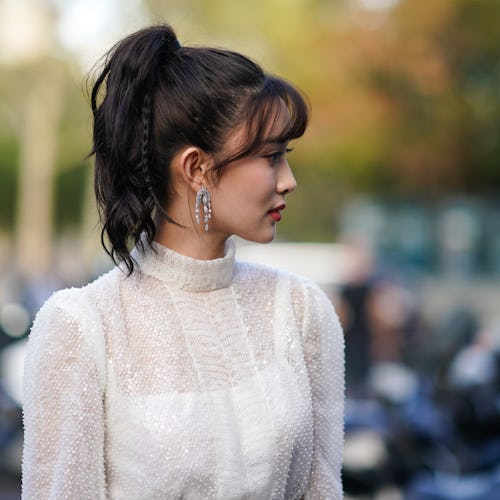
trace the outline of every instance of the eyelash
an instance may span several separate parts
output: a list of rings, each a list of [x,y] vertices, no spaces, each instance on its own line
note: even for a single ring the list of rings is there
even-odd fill
[[[263,157],[268,158],[271,160],[270,162],[272,166],[276,165],[282,156],[293,151],[293,148],[286,148],[285,150],[272,153]]]

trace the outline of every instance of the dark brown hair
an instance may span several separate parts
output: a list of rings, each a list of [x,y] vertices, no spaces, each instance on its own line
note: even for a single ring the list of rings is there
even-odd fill
[[[218,161],[213,170],[220,176],[225,166],[232,161],[254,153],[264,141],[284,142],[302,136],[307,125],[309,108],[302,96],[289,82],[263,72],[260,66],[243,55],[231,51],[206,47],[181,47],[172,28],[166,24],[140,30],[121,41],[110,50],[92,88],[91,101],[94,118],[95,189],[102,225],[101,240],[105,249],[116,264],[124,262],[130,275],[135,266],[129,251],[131,245],[151,244],[155,234],[154,213],[158,212],[171,223],[175,223],[164,210],[169,200],[169,165],[175,154],[184,146],[193,145],[214,156],[222,151],[228,135],[238,125],[245,124],[247,133],[246,142],[234,156]],[[284,103],[290,116],[285,126],[278,130],[274,126]],[[266,137],[271,131],[273,138]]]

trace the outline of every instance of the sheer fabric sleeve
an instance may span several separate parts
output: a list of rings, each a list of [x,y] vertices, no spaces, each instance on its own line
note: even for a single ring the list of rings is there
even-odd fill
[[[57,293],[44,305],[37,315],[29,338],[24,373],[24,418],[25,436],[23,458],[22,499],[28,500],[62,499],[97,500],[105,498],[104,457],[103,384],[104,370],[103,366],[104,350],[96,340],[99,333],[91,310],[82,299],[82,290],[66,290]]]
[[[305,355],[312,393],[313,425],[313,435],[314,443],[311,475],[305,497],[306,500],[338,500],[343,499],[341,475],[341,469],[343,453],[344,419],[344,344],[343,333],[337,316],[330,301],[318,287],[310,286],[304,327],[305,343]]]

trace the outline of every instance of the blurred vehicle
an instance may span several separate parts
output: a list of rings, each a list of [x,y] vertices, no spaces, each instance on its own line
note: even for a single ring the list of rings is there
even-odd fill
[[[432,361],[421,374],[400,363],[378,363],[373,365],[368,376],[368,398],[348,401],[346,409],[346,439],[343,477],[346,495],[368,495],[372,498],[387,498],[380,492],[389,491],[398,498],[421,500],[491,500],[500,498],[500,353],[491,341],[491,336],[477,330],[473,335],[457,335],[461,345],[454,345],[452,349],[441,349],[437,357],[433,351]],[[441,336],[449,335],[446,329],[441,332]]]

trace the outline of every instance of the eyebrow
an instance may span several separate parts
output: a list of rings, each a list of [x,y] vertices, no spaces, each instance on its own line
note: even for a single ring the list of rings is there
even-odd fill
[[[268,139],[270,140],[264,141],[261,143],[261,147],[272,146],[284,146],[290,141],[285,140],[281,140],[281,141],[273,139]]]

